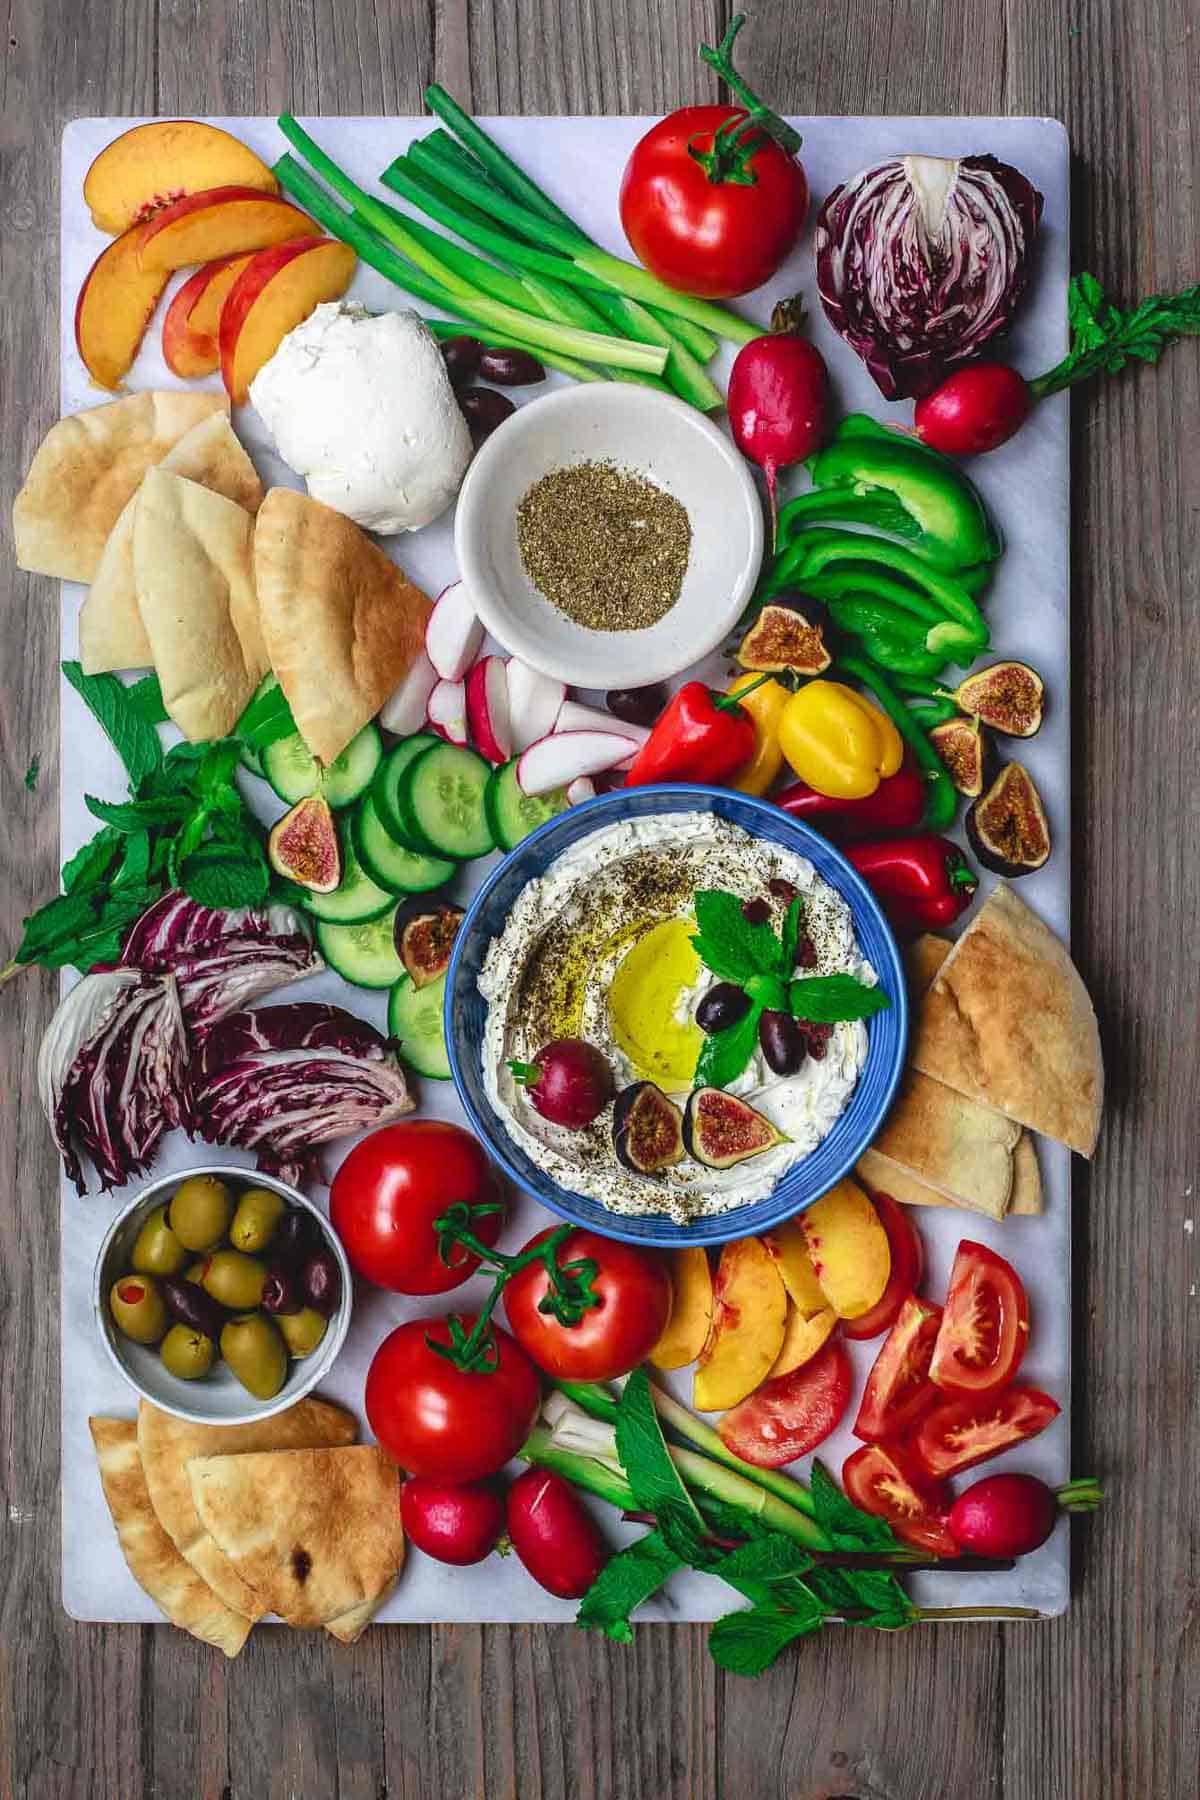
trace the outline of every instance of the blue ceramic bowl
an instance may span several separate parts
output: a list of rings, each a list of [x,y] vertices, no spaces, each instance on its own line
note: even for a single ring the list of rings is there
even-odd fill
[[[848,1172],[875,1135],[891,1103],[904,1062],[908,1013],[903,967],[897,944],[871,891],[838,850],[825,839],[772,804],[733,792],[694,785],[663,785],[614,792],[579,805],[547,822],[523,841],[491,873],[473,900],[456,937],[446,988],[445,1029],[453,1080],[473,1127],[493,1157],[515,1183],[557,1215],[623,1241],[667,1247],[719,1243],[767,1230],[805,1209]],[[867,1021],[868,1055],[848,1105],[817,1148],[785,1173],[768,1197],[682,1226],[653,1212],[644,1216],[620,1215],[550,1179],[510,1138],[486,1095],[481,1052],[487,1008],[476,983],[489,943],[500,933],[519,892],[573,844],[607,823],[679,812],[712,813],[758,837],[804,856],[849,905],[859,946],[875,970],[892,1006]]]

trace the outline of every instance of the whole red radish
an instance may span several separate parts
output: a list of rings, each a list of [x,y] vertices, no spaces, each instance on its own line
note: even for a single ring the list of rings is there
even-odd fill
[[[914,412],[914,428],[921,441],[932,448],[950,455],[971,455],[993,450],[1013,436],[1031,412],[1035,399],[1025,379],[1011,366],[996,362],[981,362],[958,370],[917,402]]]
[[[614,1085],[611,1067],[601,1051],[583,1039],[552,1040],[539,1051],[533,1064],[510,1062],[509,1068],[517,1082],[525,1087],[535,1109],[550,1122],[572,1129],[583,1129],[595,1119],[613,1097]]]
[[[610,1555],[592,1518],[568,1482],[556,1473],[532,1467],[514,1482],[507,1496],[506,1518],[509,1538],[523,1566],[544,1589],[561,1599],[581,1598],[593,1584]]]
[[[1038,1478],[1023,1473],[1004,1473],[978,1480],[955,1500],[946,1519],[952,1535],[963,1550],[988,1557],[1016,1557],[1037,1550],[1049,1537],[1059,1511],[1093,1511],[1101,1503],[1102,1491],[1098,1483],[1086,1478],[1053,1490]]]
[[[828,373],[819,350],[787,325],[788,308],[775,309],[784,326],[744,345],[735,359],[728,384],[727,408],[734,441],[745,456],[764,471],[773,521],[775,517],[778,472],[799,462],[819,449],[827,433]]]
[[[495,1490],[481,1484],[457,1484],[413,1476],[402,1485],[400,1498],[401,1516],[406,1535],[416,1547],[439,1562],[462,1567],[484,1560],[494,1548],[505,1526],[505,1503]]]

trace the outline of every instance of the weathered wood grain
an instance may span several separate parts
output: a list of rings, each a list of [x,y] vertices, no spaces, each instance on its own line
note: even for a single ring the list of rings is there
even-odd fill
[[[1114,1095],[1091,1181],[1079,1183],[1076,1467],[1103,1471],[1113,1494],[1106,1514],[1079,1537],[1076,1602],[1065,1621],[1006,1630],[948,1626],[887,1640],[849,1631],[803,1647],[756,1684],[717,1677],[698,1628],[648,1627],[627,1651],[572,1631],[498,1627],[377,1630],[352,1649],[260,1632],[235,1666],[168,1630],[74,1626],[58,1607],[57,1179],[34,1096],[33,1057],[55,983],[30,972],[0,989],[0,1163],[10,1194],[0,1213],[0,1796],[384,1797],[767,1797],[873,1800],[1183,1800],[1195,1793],[1200,1655],[1197,1645],[1197,1147],[1199,1105],[1200,713],[1194,698],[1200,647],[1200,354],[1187,347],[1158,376],[1137,370],[1075,408],[1075,949],[1101,1005]],[[694,49],[720,35],[729,7],[716,0],[199,0],[8,0],[0,85],[0,299],[7,328],[0,366],[0,500],[6,509],[56,402],[57,135],[66,117],[106,112],[413,112],[431,74],[479,111],[649,111],[716,92]],[[1193,281],[1200,272],[1200,52],[1191,0],[1077,0],[1068,13],[1026,0],[831,0],[821,8],[761,0],[738,48],[747,75],[781,106],[798,111],[1039,112],[1065,119],[1076,151],[1075,255],[1125,296]],[[53,588],[10,567],[0,709],[0,935],[5,943],[57,875],[56,614]]]

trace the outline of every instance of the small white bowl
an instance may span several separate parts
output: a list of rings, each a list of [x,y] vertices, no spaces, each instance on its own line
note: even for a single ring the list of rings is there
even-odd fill
[[[291,1185],[255,1170],[219,1165],[202,1165],[171,1173],[150,1184],[113,1222],[99,1250],[94,1272],[93,1310],[104,1345],[119,1374],[143,1397],[161,1410],[193,1423],[226,1425],[250,1423],[285,1410],[307,1395],[326,1375],[344,1344],[352,1312],[352,1275],[342,1244],[322,1212]],[[142,1346],[123,1336],[112,1319],[107,1300],[114,1281],[130,1272],[130,1259],[137,1234],[149,1213],[166,1202],[186,1178],[210,1174],[243,1187],[264,1187],[280,1195],[290,1207],[310,1213],[316,1221],[322,1241],[335,1255],[341,1278],[341,1298],[319,1347],[309,1358],[291,1359],[287,1379],[278,1394],[265,1401],[256,1400],[221,1361],[206,1377],[186,1382],[166,1370],[155,1346]]]
[[[750,469],[732,444],[708,418],[679,399],[633,384],[604,382],[563,388],[522,406],[482,445],[466,475],[457,504],[455,543],[460,575],[487,630],[509,651],[547,675],[582,688],[636,687],[663,680],[699,661],[721,643],[744,610],[758,574],[763,550],[763,512]],[[688,513],[692,533],[689,564],[678,601],[658,623],[642,630],[593,631],[571,621],[539,592],[527,574],[517,544],[516,507],[530,487],[549,471],[580,462],[606,460],[644,476],[679,500]]]

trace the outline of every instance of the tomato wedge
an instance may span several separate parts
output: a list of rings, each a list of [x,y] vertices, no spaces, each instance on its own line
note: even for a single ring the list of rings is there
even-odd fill
[[[1043,1431],[1060,1413],[1060,1406],[1046,1394],[1033,1388],[1013,1387],[996,1394],[944,1401],[927,1414],[917,1427],[909,1444],[919,1465],[928,1477],[937,1480],[962,1472]]]
[[[842,1481],[847,1495],[860,1509],[886,1520],[898,1537],[910,1544],[938,1556],[958,1556],[961,1552],[944,1519],[951,1500],[945,1489],[927,1484],[900,1446],[869,1444],[851,1454],[843,1466]]]
[[[839,1424],[849,1402],[853,1371],[843,1345],[834,1337],[810,1360],[792,1372],[765,1383],[722,1417],[717,1429],[725,1444],[744,1460],[760,1467],[778,1468],[817,1448]]]
[[[956,1394],[987,1394],[1009,1385],[1015,1377],[1028,1344],[1029,1314],[1027,1297],[1019,1276],[1009,1263],[985,1245],[964,1239],[958,1248],[951,1274],[949,1291],[929,1371],[931,1380],[939,1387]]]
[[[891,1270],[886,1287],[879,1300],[865,1313],[843,1322],[844,1335],[855,1341],[862,1341],[878,1336],[892,1326],[906,1297],[915,1291],[921,1280],[924,1262],[923,1245],[906,1209],[885,1193],[872,1193],[875,1208],[887,1235],[891,1254]]]
[[[929,1365],[942,1318],[941,1308],[910,1293],[904,1300],[897,1318],[880,1349],[866,1383],[860,1407],[852,1429],[855,1435],[868,1443],[901,1436],[939,1397],[928,1378]]]

